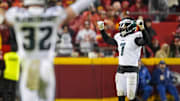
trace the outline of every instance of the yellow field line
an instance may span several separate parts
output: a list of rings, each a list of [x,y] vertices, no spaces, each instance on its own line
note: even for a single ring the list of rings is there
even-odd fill
[[[65,58],[61,57],[63,58],[55,58],[54,63],[56,65],[91,65],[89,64],[98,65],[118,65],[118,58],[96,58],[92,59],[88,58],[74,58],[68,57],[70,58],[66,57]],[[152,66],[158,64],[160,60],[164,60],[168,65],[180,65],[180,58],[166,58],[162,59],[158,58],[143,58],[142,61],[145,65]]]

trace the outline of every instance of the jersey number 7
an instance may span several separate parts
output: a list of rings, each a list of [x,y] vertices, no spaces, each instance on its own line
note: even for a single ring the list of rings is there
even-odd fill
[[[28,32],[28,33],[25,37],[24,35],[24,39],[29,41],[29,43],[23,43],[23,45],[24,49],[30,51],[35,49],[36,42],[35,37],[35,33],[36,31],[34,27],[22,27],[21,31],[22,30],[24,32]],[[41,27],[37,29],[40,30],[41,33],[44,33],[45,31],[45,36],[41,39],[40,40],[38,44],[39,45],[39,49],[42,50],[46,50],[50,49],[51,45],[50,43],[49,43],[45,45],[46,40],[48,40],[52,34],[52,27],[46,26],[48,27]]]
[[[126,43],[122,43],[120,44],[121,48],[121,56],[123,56],[124,52],[124,50]]]

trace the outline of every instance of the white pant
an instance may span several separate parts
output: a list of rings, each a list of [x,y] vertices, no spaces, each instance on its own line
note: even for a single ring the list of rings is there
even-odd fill
[[[137,83],[137,78],[138,80],[137,76],[137,73],[136,72],[132,72],[128,73],[130,72],[126,72],[124,73],[116,73],[115,80],[116,78],[115,82],[116,80],[116,85],[117,95],[120,96],[127,96],[129,100],[133,100],[134,99],[136,95]]]
[[[53,61],[47,59],[41,60],[33,60],[27,59],[22,61],[22,73],[20,81],[20,89],[21,97],[22,101],[54,101],[55,95],[55,77],[53,65]]]

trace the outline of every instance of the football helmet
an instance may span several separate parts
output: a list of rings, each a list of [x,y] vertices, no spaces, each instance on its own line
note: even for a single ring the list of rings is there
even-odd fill
[[[134,20],[130,18],[125,18],[121,20],[119,24],[119,27],[120,33],[123,37],[124,36],[128,34],[133,33],[136,29],[136,24]]]
[[[24,4],[25,6],[34,5],[45,5],[46,4],[46,0],[24,0]]]

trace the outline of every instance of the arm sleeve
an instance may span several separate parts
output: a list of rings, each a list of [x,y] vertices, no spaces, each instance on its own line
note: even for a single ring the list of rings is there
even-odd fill
[[[46,14],[51,15],[56,15],[54,16],[58,15],[58,19],[57,23],[58,25],[63,23],[63,21],[67,18],[67,14],[65,10],[65,9],[60,6],[53,6],[55,7],[51,7],[47,9]]]
[[[150,44],[150,38],[146,30],[144,30],[142,31],[143,37],[138,37],[135,39],[135,43],[139,46],[143,46],[147,44]]]
[[[9,9],[8,10],[5,14],[6,20],[9,24],[14,24],[15,22],[15,18],[17,14],[18,8],[17,7],[13,7]]]
[[[114,38],[109,37],[105,31],[106,30],[101,30],[101,34],[103,38],[103,39],[107,44],[119,46],[118,45],[117,43],[116,40],[112,39]]]

